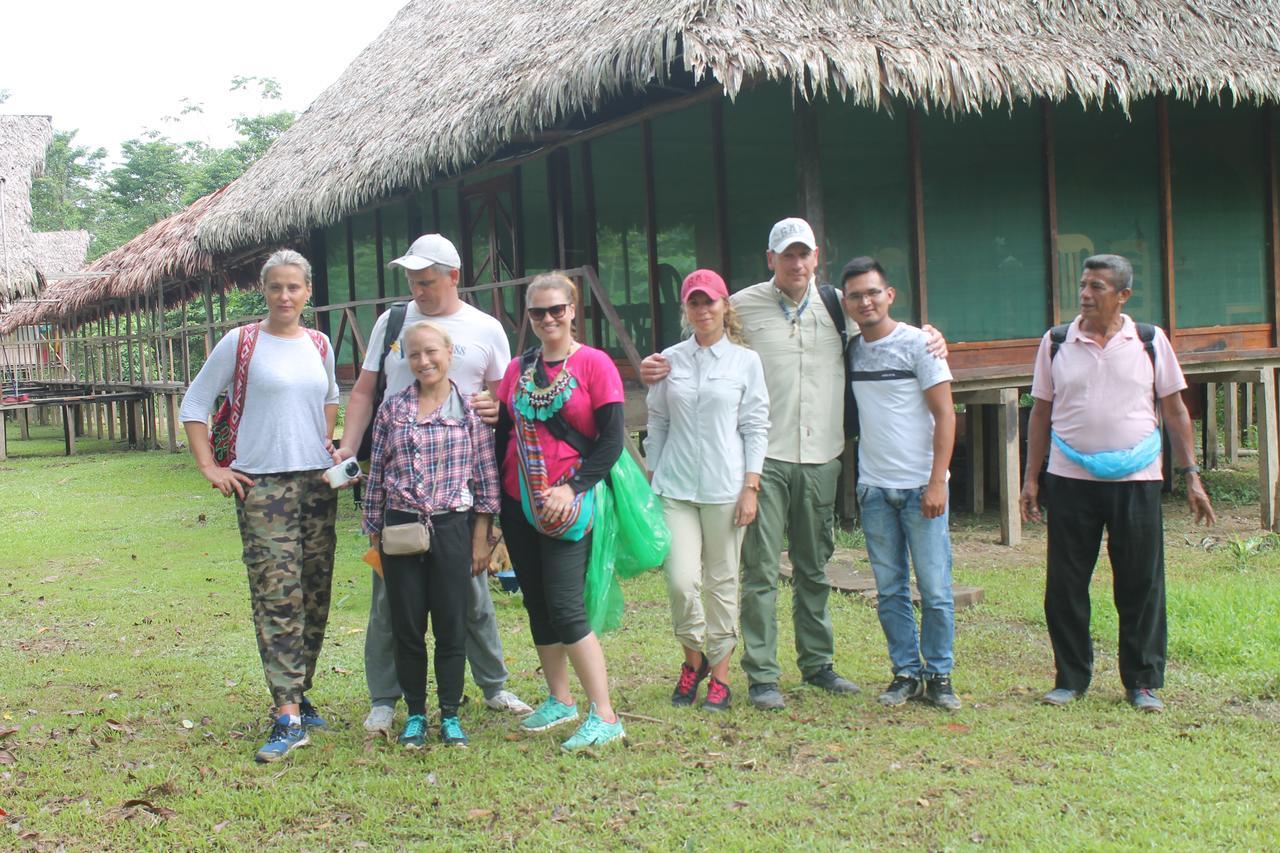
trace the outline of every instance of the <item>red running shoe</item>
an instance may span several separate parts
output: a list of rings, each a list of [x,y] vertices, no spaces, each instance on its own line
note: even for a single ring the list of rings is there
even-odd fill
[[[682,663],[681,672],[677,684],[671,698],[672,705],[677,707],[694,705],[700,683],[707,676],[709,669],[709,663],[703,654],[701,665],[696,670],[687,663]]]
[[[729,709],[731,704],[731,692],[729,686],[712,676],[709,681],[708,691],[701,707],[706,710],[713,711],[725,711]]]

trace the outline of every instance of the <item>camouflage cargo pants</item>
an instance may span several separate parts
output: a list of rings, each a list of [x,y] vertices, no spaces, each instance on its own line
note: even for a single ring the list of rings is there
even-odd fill
[[[268,685],[276,705],[297,703],[310,688],[327,625],[336,539],[334,528],[338,497],[322,478],[323,471],[254,475],[255,485],[248,490],[243,501],[237,499],[237,516],[242,539],[258,646]]]

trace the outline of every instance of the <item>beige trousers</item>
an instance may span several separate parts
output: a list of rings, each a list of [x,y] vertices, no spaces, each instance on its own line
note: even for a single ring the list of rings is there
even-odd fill
[[[732,653],[737,641],[740,548],[745,529],[733,525],[736,504],[702,504],[662,497],[665,520],[671,533],[671,547],[664,566],[676,638],[687,648],[701,650],[713,666]]]

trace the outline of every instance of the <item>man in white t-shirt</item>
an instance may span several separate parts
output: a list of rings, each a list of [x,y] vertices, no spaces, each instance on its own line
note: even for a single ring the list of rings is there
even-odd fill
[[[461,300],[458,294],[461,260],[452,242],[438,234],[427,234],[414,242],[406,254],[388,264],[405,269],[412,297],[406,308],[401,331],[424,319],[443,327],[453,339],[454,349],[450,377],[464,395],[471,396],[484,389],[494,392],[510,359],[509,343],[499,321]],[[504,686],[508,677],[486,574],[474,578],[467,622],[466,650],[474,681],[483,690],[487,707],[523,715],[533,710]],[[337,454],[344,458],[354,457],[371,418],[379,370],[385,371],[385,400],[414,382],[401,339],[393,341],[384,366],[381,362],[390,311],[381,313],[370,335],[366,356],[345,413],[343,438]],[[372,574],[373,593],[365,643],[365,670],[372,708],[364,724],[366,731],[388,733],[401,692],[394,666],[392,631],[385,584],[380,576]]]
[[[841,273],[845,311],[859,326],[861,334],[850,343],[847,356],[860,419],[857,494],[868,554],[876,580],[879,618],[887,641],[894,679],[878,698],[882,705],[898,706],[915,697],[951,711],[961,707],[950,680],[953,662],[954,604],[951,582],[952,557],[948,529],[948,471],[956,427],[947,362],[928,354],[926,332],[890,318],[895,293],[878,261],[864,256],[849,262]],[[911,598],[909,552],[921,598],[921,624],[918,634]]]

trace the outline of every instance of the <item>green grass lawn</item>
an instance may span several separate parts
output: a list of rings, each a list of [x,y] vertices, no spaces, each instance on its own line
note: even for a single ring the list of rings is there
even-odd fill
[[[997,546],[994,519],[955,518],[956,581],[985,588],[985,603],[957,614],[956,684],[966,707],[952,716],[915,704],[887,711],[873,701],[890,675],[875,610],[859,597],[832,596],[839,670],[864,686],[858,698],[829,697],[798,687],[787,618],[780,629],[787,711],[769,716],[745,707],[745,678],[734,669],[735,709],[721,717],[668,705],[679,661],[660,574],[627,582],[628,611],[623,630],[604,639],[617,707],[628,714],[629,744],[591,756],[561,756],[556,735],[519,738],[512,718],[483,708],[473,683],[461,715],[472,747],[407,753],[364,737],[363,633],[369,594],[356,513],[343,497],[331,623],[313,698],[334,724],[286,764],[257,767],[250,758],[267,730],[268,699],[255,648],[232,505],[207,487],[186,456],[121,451],[106,441],[82,440],[80,456],[66,460],[56,428],[38,428],[32,442],[20,442],[11,424],[10,460],[0,463],[0,737],[0,848],[284,848],[562,846],[720,849],[857,846],[1274,848],[1280,838],[1277,726],[1280,716],[1280,556],[1272,539],[1256,535],[1256,506],[1226,503],[1218,529],[1193,530],[1175,498],[1168,505],[1170,664],[1163,716],[1142,716],[1125,706],[1115,667],[1115,621],[1105,564],[1093,589],[1099,672],[1087,698],[1063,710],[1035,704],[1053,677],[1042,611],[1044,533],[1031,529],[1017,549]],[[542,687],[519,596],[496,595],[512,688],[529,701],[540,699]],[[1212,485],[1249,481],[1247,472],[1215,474]],[[788,613],[791,595],[783,589],[778,611]]]

